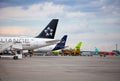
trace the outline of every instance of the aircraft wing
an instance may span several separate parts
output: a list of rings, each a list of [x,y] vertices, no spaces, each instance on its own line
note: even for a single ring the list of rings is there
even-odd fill
[[[0,53],[4,51],[12,45],[12,43],[1,43],[0,46]]]
[[[4,52],[5,50],[18,49],[22,49],[22,44],[20,43],[14,43],[10,42],[8,43],[1,43],[0,46],[0,53]]]
[[[12,49],[22,50],[23,49],[22,44],[23,43],[18,42],[20,43],[15,43],[12,45]]]

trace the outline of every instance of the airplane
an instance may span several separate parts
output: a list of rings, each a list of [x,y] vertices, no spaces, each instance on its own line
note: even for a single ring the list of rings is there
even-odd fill
[[[99,54],[111,55],[115,55],[115,52],[111,52],[105,51],[99,51]]]
[[[100,54],[101,56],[104,55],[104,56],[107,55],[115,55],[115,52],[102,51],[99,51],[98,48],[95,47],[95,52],[96,54]]]
[[[50,52],[51,51],[56,52],[54,51],[59,50],[65,48],[65,44],[67,39],[67,35],[64,35],[61,39],[59,43],[47,46],[39,48],[34,50],[34,52],[41,52],[39,51],[44,52]]]
[[[94,49],[96,50],[92,51],[87,51],[85,50],[86,51],[81,51],[81,55],[84,56],[89,56],[98,55],[98,48],[95,47]]]
[[[61,53],[62,57],[64,54],[64,56],[69,55],[76,56],[80,55],[80,49],[82,45],[82,42],[79,42],[75,47],[74,49],[70,48],[68,48],[62,49],[62,55]]]
[[[60,40],[55,40],[54,38],[58,22],[58,19],[52,19],[50,23],[46,26],[38,36],[34,37],[22,37],[24,36],[20,37],[0,37],[0,53],[2,53],[6,50],[9,50],[7,49],[11,47],[15,44],[13,43],[21,43],[22,45],[22,50],[31,50],[46,46],[58,43],[59,41]]]
[[[110,52],[108,51],[99,51],[97,47],[93,48],[96,50],[92,51],[81,51],[81,54],[88,55],[88,54],[97,55],[103,56],[110,55],[117,55],[115,51]]]
[[[80,51],[82,57],[83,56],[91,56],[96,55],[94,51],[88,51],[84,50],[86,51]]]

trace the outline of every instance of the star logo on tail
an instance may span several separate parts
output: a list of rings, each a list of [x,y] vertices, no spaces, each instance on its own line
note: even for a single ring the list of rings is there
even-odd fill
[[[52,36],[53,34],[53,29],[52,29],[49,27],[45,30],[44,31],[47,37],[48,36]]]

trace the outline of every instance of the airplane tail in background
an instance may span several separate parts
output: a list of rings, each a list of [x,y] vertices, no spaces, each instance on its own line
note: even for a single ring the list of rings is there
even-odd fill
[[[76,49],[80,49],[80,48],[82,44],[82,42],[79,42],[75,47]]]
[[[65,47],[65,44],[67,39],[67,35],[64,35],[60,42],[57,44],[53,50],[56,50],[61,49]]]
[[[95,54],[98,54],[99,52],[98,48],[95,47]]]
[[[40,34],[34,38],[45,38],[54,39],[54,37],[55,35],[58,22],[58,19],[52,19],[51,21]]]

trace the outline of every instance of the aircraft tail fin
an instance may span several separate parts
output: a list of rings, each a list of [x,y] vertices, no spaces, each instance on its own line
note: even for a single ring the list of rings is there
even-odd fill
[[[98,54],[99,52],[98,48],[95,47],[95,54]]]
[[[65,44],[67,39],[67,35],[64,35],[59,43],[57,43],[57,44],[53,50],[56,50],[61,49],[65,47]]]
[[[45,38],[54,39],[55,35],[58,22],[58,19],[52,19],[50,23],[46,26],[42,32],[37,36],[34,38]]]
[[[82,42],[79,42],[75,47],[76,49],[80,49],[80,48],[82,44]]]

